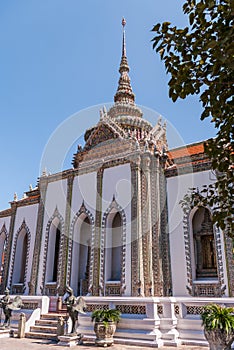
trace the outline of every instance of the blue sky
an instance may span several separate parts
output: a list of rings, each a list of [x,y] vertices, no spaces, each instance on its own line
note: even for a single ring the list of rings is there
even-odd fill
[[[1,135],[0,139],[1,159],[0,192],[0,210],[9,207],[8,202],[12,200],[15,191],[20,199],[24,192],[28,190],[31,183],[34,188],[41,171],[41,161],[48,142],[58,126],[76,113],[95,105],[103,105],[113,101],[113,97],[116,91],[119,75],[118,71],[121,53],[122,35],[121,18],[125,17],[127,21],[126,30],[127,53],[133,90],[136,96],[136,103],[160,113],[177,130],[181,140],[181,144],[199,141],[215,135],[215,131],[208,121],[201,122],[199,118],[201,107],[197,97],[190,98],[173,103],[168,96],[167,78],[164,66],[159,57],[153,50],[151,40],[153,36],[151,30],[154,24],[167,20],[181,27],[187,26],[187,17],[183,15],[182,8],[183,1],[167,0],[162,1],[110,0],[1,0],[0,5],[0,109]],[[80,136],[80,131],[98,121],[99,115],[92,109],[88,116],[79,113],[79,124],[77,128],[77,140]],[[63,165],[65,169],[71,166],[72,155],[76,150],[76,141],[73,137]],[[56,169],[47,164],[48,171],[58,171],[62,169]],[[169,140],[170,147],[178,146],[180,143],[174,143]],[[54,149],[55,158],[60,149]]]

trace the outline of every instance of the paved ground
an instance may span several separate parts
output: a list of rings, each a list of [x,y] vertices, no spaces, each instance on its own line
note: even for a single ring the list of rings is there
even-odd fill
[[[62,347],[53,342],[36,339],[22,338],[23,339],[15,338],[0,338],[0,349],[3,350],[57,350],[66,349],[69,347]],[[136,350],[140,349],[145,350],[152,350],[152,347],[143,347],[126,345],[115,344],[107,349],[116,350]],[[183,345],[178,347],[167,347],[165,346],[159,349],[166,350],[208,350],[208,347],[203,347]],[[94,343],[83,342],[85,344],[72,347],[73,349],[88,350],[93,350],[98,349]],[[100,346],[99,349],[103,349]]]

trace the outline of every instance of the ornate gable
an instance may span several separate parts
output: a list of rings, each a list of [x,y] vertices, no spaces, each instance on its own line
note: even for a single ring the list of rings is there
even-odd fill
[[[97,126],[93,131],[89,137],[84,147],[84,150],[88,150],[108,140],[119,138],[123,138],[113,125],[111,125],[107,122],[103,121],[100,121]]]

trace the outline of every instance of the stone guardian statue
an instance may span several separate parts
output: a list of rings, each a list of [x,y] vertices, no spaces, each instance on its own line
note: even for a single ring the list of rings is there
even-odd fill
[[[1,325],[1,329],[10,328],[11,317],[12,315],[12,311],[16,310],[20,310],[22,306],[23,306],[21,297],[20,296],[16,296],[12,303],[11,300],[10,293],[8,288],[6,288],[4,292],[4,296],[0,299],[0,308],[2,308],[5,318],[3,325]]]
[[[84,314],[86,309],[86,304],[83,297],[75,297],[74,294],[73,290],[70,286],[66,286],[66,291],[63,297],[63,303],[66,304],[68,314],[72,322],[72,326],[70,334],[77,334],[78,322],[78,316],[79,312]]]

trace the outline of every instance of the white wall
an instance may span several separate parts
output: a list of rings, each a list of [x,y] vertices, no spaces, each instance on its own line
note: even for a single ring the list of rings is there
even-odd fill
[[[85,174],[78,176],[74,178],[72,195],[71,216],[71,221],[76,214],[79,210],[82,204],[83,200],[86,207],[92,214],[94,218],[95,216],[96,204],[96,187],[97,179],[96,181],[97,176],[96,172],[92,172],[92,173]]]
[[[215,181],[215,175],[210,171],[204,171],[191,174],[186,174],[175,177],[168,178],[167,181],[168,205],[169,230],[170,240],[171,262],[172,271],[173,293],[174,296],[189,296],[187,289],[186,291],[187,279],[187,273],[185,255],[183,220],[183,211],[179,202],[188,191],[189,188],[195,187],[201,190],[204,184],[209,184]],[[227,277],[225,273],[225,283],[227,286]],[[225,257],[223,251],[223,262],[225,263]],[[225,265],[223,270],[226,270]]]

